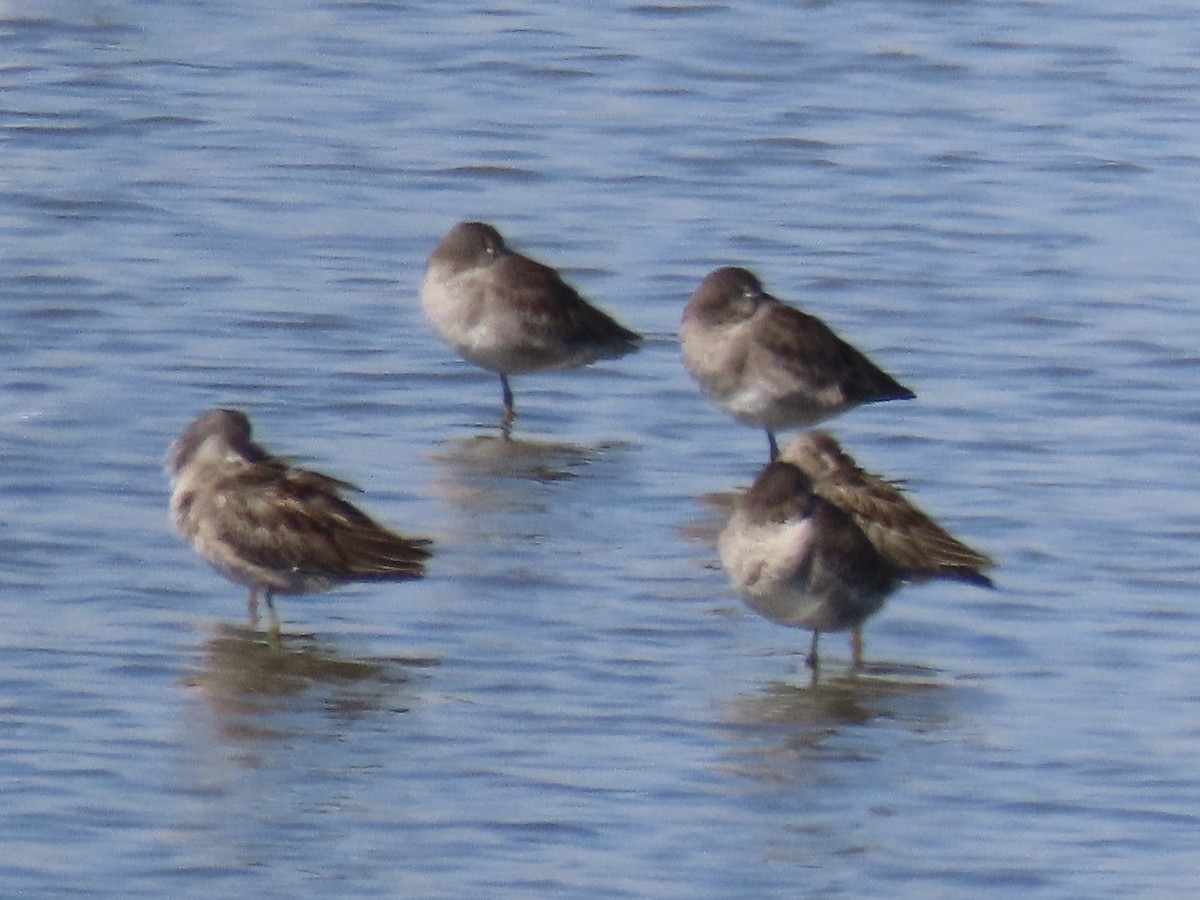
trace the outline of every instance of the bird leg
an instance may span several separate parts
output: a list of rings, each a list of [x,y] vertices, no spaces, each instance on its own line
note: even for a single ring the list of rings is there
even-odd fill
[[[281,625],[278,613],[273,601],[273,593],[269,588],[265,591],[265,595],[269,616],[268,634],[277,640],[280,633]]]
[[[773,462],[779,457],[779,450],[776,438],[773,432],[769,429],[766,431],[769,444],[769,452],[770,454],[769,461]]]
[[[502,385],[502,395],[504,407],[504,413],[502,421],[506,431],[510,429],[515,417],[514,399],[510,384],[505,374],[501,373],[500,377]]]
[[[854,669],[859,669],[862,667],[863,645],[862,631],[861,626],[854,629],[851,639],[852,647],[852,660]]]
[[[252,630],[257,630],[259,620],[257,596],[257,588],[252,586],[250,589],[247,604],[248,615]]]
[[[806,665],[816,673],[819,667],[818,649],[819,631],[814,630],[811,644],[810,651],[805,661]]]

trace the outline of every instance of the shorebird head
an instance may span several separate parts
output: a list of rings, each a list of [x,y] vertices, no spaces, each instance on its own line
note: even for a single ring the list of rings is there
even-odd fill
[[[844,467],[847,458],[838,441],[825,431],[815,430],[798,434],[786,445],[781,454],[781,458],[799,468],[814,481],[819,481]]]
[[[234,409],[215,408],[203,414],[191,423],[172,445],[168,455],[167,465],[168,473],[175,477],[187,466],[202,455],[223,458],[234,456],[243,460],[263,460],[269,455],[251,441],[251,424],[245,413]]]
[[[705,277],[690,299],[688,306],[712,324],[732,323],[749,318],[767,297],[758,278],[752,272],[740,267],[723,267],[715,270]]]
[[[458,222],[446,235],[434,250],[429,259],[429,265],[441,264],[457,271],[486,266],[496,259],[510,253],[499,231],[489,224],[475,221]]]
[[[742,498],[742,507],[751,520],[757,523],[783,523],[805,518],[811,514],[818,499],[812,488],[812,483],[808,476],[796,466],[788,462],[778,460],[768,464],[760,473]]]

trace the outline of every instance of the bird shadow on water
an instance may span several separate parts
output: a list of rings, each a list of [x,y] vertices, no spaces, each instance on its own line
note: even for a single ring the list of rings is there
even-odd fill
[[[284,739],[300,731],[305,718],[314,714],[345,724],[374,712],[406,712],[416,699],[412,684],[420,671],[439,664],[435,657],[376,657],[351,655],[310,634],[269,633],[241,625],[221,623],[202,642],[203,653],[199,669],[184,678],[184,685],[199,692],[223,739],[243,743]]]

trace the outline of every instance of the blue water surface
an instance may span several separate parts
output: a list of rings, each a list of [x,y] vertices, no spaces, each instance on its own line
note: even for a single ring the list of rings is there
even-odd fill
[[[1200,888],[1197,568],[1200,323],[1193,294],[1200,275],[1200,13],[1188,4],[920,0],[645,4],[472,3],[0,0],[0,580],[6,624],[0,635],[0,894],[33,897],[740,897],[1187,896]],[[766,460],[765,438],[711,408],[682,370],[675,333],[685,298],[712,267],[749,265],[772,292],[818,315],[918,393],[918,400],[857,410],[829,426],[865,467],[900,480],[946,526],[998,559],[994,593],[946,583],[904,589],[866,628],[868,671],[851,674],[843,636],[825,635],[822,679],[814,687],[802,665],[808,634],[777,627],[741,607],[715,557],[728,502]],[[212,572],[169,532],[162,456],[182,427],[213,404],[246,408],[266,446],[361,485],[361,504],[384,521],[437,542],[428,579],[283,600],[280,646],[247,627],[244,590]],[[500,439],[498,380],[457,359],[424,322],[417,298],[426,256],[446,229],[464,217],[491,220],[516,247],[559,267],[585,295],[648,337],[640,354],[575,372],[518,378],[515,440]]]

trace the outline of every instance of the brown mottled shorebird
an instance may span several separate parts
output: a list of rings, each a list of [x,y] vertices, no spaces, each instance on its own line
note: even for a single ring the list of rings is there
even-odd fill
[[[502,387],[505,426],[511,426],[515,413],[509,375],[583,366],[598,360],[621,357],[637,349],[642,338],[590,304],[553,269],[510,249],[494,226],[480,222],[462,222],[454,226],[431,253],[421,291],[422,307],[437,333],[467,361],[499,375]]]
[[[993,582],[982,572],[994,562],[951,536],[912,503],[895,486],[858,468],[831,436],[818,432],[797,436],[778,459],[767,466],[739,502],[719,541],[720,556],[733,584],[749,606],[772,621],[814,631],[808,663],[816,670],[820,631],[853,629],[853,662],[856,668],[862,664],[861,626],[901,584],[943,577],[991,588]]]
[[[354,486],[321,473],[290,465],[251,441],[251,423],[243,411],[215,408],[195,419],[172,445],[166,463],[172,486],[170,505],[173,526],[192,548],[226,577],[249,588],[248,609],[252,622],[257,623],[257,596],[262,591],[272,618],[272,630],[280,627],[272,595],[320,592],[345,582],[360,580],[396,580],[422,577],[430,541],[402,536],[380,525],[340,495]]]
[[[793,307],[765,292],[759,279],[745,268],[722,267],[706,276],[689,300],[683,314],[680,335],[685,366],[706,396],[737,421],[767,430],[771,460],[778,456],[776,430],[814,425],[865,403],[914,398],[914,394],[833,332],[824,322]]]

